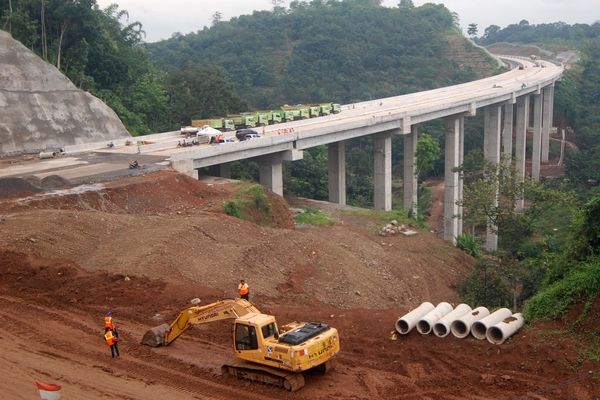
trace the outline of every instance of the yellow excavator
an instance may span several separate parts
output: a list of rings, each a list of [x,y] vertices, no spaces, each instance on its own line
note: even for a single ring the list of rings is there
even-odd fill
[[[228,299],[201,306],[193,306],[183,310],[171,324],[163,324],[146,331],[141,343],[154,347],[169,345],[183,333],[192,326],[227,319],[235,319],[233,327],[233,338],[234,350],[237,360],[222,366],[222,374],[279,386],[291,391],[296,391],[304,386],[303,371],[314,369],[324,373],[332,367],[332,359],[340,350],[339,336],[336,329],[323,323],[313,323],[293,322],[279,328],[274,316],[262,313],[249,301],[242,299]]]

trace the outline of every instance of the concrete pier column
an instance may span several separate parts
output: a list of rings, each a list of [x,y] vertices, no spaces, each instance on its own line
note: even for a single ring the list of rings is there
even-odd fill
[[[543,89],[543,104],[542,133],[541,156],[541,162],[548,162],[549,158],[549,143],[550,129],[552,125],[552,121],[553,105],[552,107],[553,99],[554,88],[551,84]]]
[[[374,208],[377,210],[389,211],[392,207],[392,196],[391,189],[392,185],[391,154],[391,132],[385,132],[374,135]]]
[[[211,176],[220,177],[224,178],[231,179],[231,167],[230,163],[222,163],[224,164],[219,164],[210,166],[208,169],[209,169],[208,174]]]
[[[279,154],[273,154],[260,157],[258,160],[259,166],[259,175],[260,183],[268,189],[277,194],[283,196],[283,178],[282,169],[283,165],[282,156]]]
[[[417,194],[418,188],[418,178],[416,174],[416,152],[418,137],[418,130],[416,124],[411,127],[411,133],[404,135],[404,169],[403,174],[404,178],[403,183],[403,197],[404,209],[415,218],[417,218],[417,210],[418,198]]]
[[[485,109],[484,138],[484,155],[487,162],[498,164],[500,160],[501,118],[501,106],[495,105],[491,105]],[[489,251],[497,251],[498,242],[497,227],[492,225],[490,220],[487,227],[485,248]],[[498,203],[497,195],[494,200],[494,205],[495,207]]]
[[[465,126],[465,117],[460,118],[459,141],[459,164],[461,167],[464,163],[464,148]],[[461,235],[463,232],[463,219],[464,213],[463,206],[459,204],[458,209],[458,235]],[[458,198],[459,202],[463,202],[464,186],[464,180],[460,173],[459,175]]]
[[[171,167],[175,170],[181,173],[189,176],[195,179],[199,179],[199,175],[198,170],[194,169],[194,164],[192,159],[186,159],[188,160],[183,160],[171,161]]]
[[[328,178],[329,200],[330,202],[344,205],[346,204],[346,183],[345,160],[345,142],[339,142],[328,144]]]
[[[503,151],[502,153],[507,155],[508,157],[512,158],[513,146],[513,110],[514,108],[512,103],[507,103],[503,106],[504,112],[504,116],[502,137],[503,141]]]
[[[522,182],[525,178],[526,164],[526,134],[529,123],[529,113],[530,107],[529,96],[528,95],[517,98],[516,123],[515,129],[516,133],[515,150],[515,155],[516,171]],[[524,199],[517,200],[516,209],[521,211],[524,207]]]
[[[460,152],[459,151],[461,120],[464,117],[448,117],[445,121],[446,130],[445,137],[445,178],[444,201],[444,239],[455,243],[458,235],[458,205],[456,204],[458,200],[459,182],[459,173],[455,170],[459,165]]]
[[[532,161],[532,178],[539,181],[540,177],[541,159],[542,130],[542,94],[533,94],[534,107],[533,116],[533,138]]]

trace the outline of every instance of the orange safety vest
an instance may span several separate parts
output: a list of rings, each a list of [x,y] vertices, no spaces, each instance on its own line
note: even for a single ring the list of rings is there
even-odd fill
[[[104,337],[106,342],[108,346],[111,346],[116,343],[118,339],[113,335],[113,331],[111,330],[110,330],[104,334]]]
[[[239,283],[238,290],[239,288],[239,293],[242,297],[242,295],[247,295],[249,292],[249,287],[247,283],[242,284],[244,285],[240,284]]]
[[[113,329],[114,327],[111,316],[108,316],[104,317],[105,324],[105,328],[108,328]]]

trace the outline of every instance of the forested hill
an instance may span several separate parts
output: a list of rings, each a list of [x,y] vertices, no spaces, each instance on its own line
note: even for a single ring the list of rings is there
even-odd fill
[[[600,21],[591,25],[583,24],[576,24],[570,25],[563,22],[537,24],[531,24],[526,20],[522,20],[518,23],[509,25],[504,28],[496,25],[491,25],[486,28],[483,35],[478,41],[483,45],[488,45],[500,42],[532,44],[530,43],[553,43],[568,44],[572,48],[578,47],[583,42],[600,38]]]
[[[454,84],[491,74],[495,68],[494,61],[463,38],[455,27],[452,13],[442,5],[427,4],[420,7],[386,8],[371,0],[293,2],[290,9],[277,8],[274,12],[263,11],[233,19],[227,22],[215,20],[212,27],[186,35],[175,34],[171,39],[148,45],[152,59],[164,68],[174,71],[190,65],[215,65],[223,69],[232,80],[237,92],[248,104],[250,108],[261,108],[287,103],[308,103],[322,101],[348,102],[389,96]]]

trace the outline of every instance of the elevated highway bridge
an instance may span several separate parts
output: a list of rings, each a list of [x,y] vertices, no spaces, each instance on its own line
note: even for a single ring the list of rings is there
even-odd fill
[[[282,162],[302,159],[303,150],[320,145],[328,145],[329,181],[329,200],[341,204],[346,203],[345,160],[345,141],[372,134],[374,142],[374,205],[376,209],[388,210],[392,209],[392,135],[402,135],[404,139],[404,208],[416,213],[417,195],[417,178],[415,174],[415,155],[419,124],[441,118],[445,120],[445,173],[444,238],[453,242],[462,231],[462,209],[456,204],[462,197],[462,182],[455,168],[463,163],[465,118],[472,117],[479,112],[484,112],[484,155],[489,162],[498,163],[502,151],[514,158],[520,176],[525,177],[526,149],[526,134],[528,127],[533,126],[532,177],[539,180],[541,163],[548,160],[550,129],[552,125],[554,86],[563,73],[563,67],[544,61],[535,61],[510,57],[500,57],[514,69],[503,74],[467,83],[422,92],[344,105],[340,114],[256,128],[262,134],[261,138],[224,145],[207,145],[188,148],[177,147],[177,143],[182,139],[178,131],[145,136],[141,139],[150,144],[138,146],[125,146],[125,140],[114,141],[115,147],[108,149],[106,143],[66,147],[67,154],[88,151],[131,154],[141,153],[169,161],[173,168],[194,177],[198,177],[198,168],[211,167],[224,177],[230,175],[229,162],[246,159],[255,159],[260,167],[260,182],[273,192],[283,194]],[[488,228],[486,248],[493,251],[497,248],[497,235],[493,226]]]

